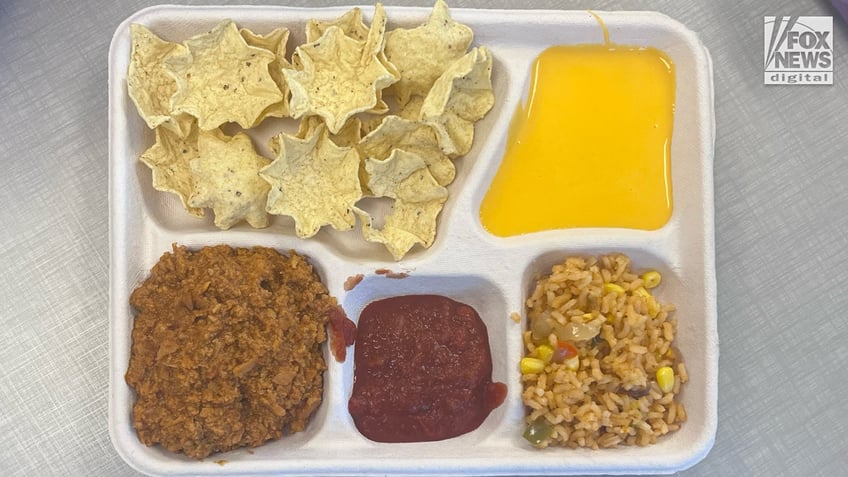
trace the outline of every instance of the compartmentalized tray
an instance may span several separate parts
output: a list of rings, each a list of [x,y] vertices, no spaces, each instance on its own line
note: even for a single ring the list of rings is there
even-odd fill
[[[676,64],[676,105],[672,146],[673,216],[663,228],[653,231],[590,228],[552,231],[511,238],[498,238],[484,231],[478,217],[479,204],[501,161],[511,115],[525,95],[533,59],[547,47],[560,44],[601,43],[604,35],[595,18],[587,11],[450,10],[454,18],[475,30],[474,45],[487,45],[493,53],[494,108],[477,126],[473,150],[456,162],[457,176],[440,219],[436,241],[427,251],[416,247],[399,263],[380,245],[363,242],[360,233],[323,230],[307,241],[296,238],[292,222],[278,216],[267,229],[255,230],[243,224],[225,232],[215,229],[211,217],[200,220],[187,215],[175,195],[156,192],[150,184],[150,170],[136,159],[153,141],[153,135],[136,112],[125,87],[130,48],[129,23],[142,23],[166,40],[179,41],[205,31],[227,17],[261,34],[281,25],[292,30],[289,49],[303,42],[303,26],[308,18],[333,19],[350,8],[224,7],[157,6],[134,13],[116,29],[109,55],[110,358],[109,429],[115,448],[130,465],[147,474],[231,474],[344,475],[381,474],[422,475],[493,475],[675,472],[702,460],[713,444],[716,428],[718,358],[712,180],[714,129],[712,70],[709,55],[694,33],[672,19],[653,12],[596,12],[607,25],[613,43],[656,47],[666,52]],[[198,461],[140,443],[130,422],[134,396],[124,380],[130,352],[132,322],[129,295],[173,242],[193,247],[217,244],[273,247],[282,251],[293,249],[309,257],[329,289],[355,322],[364,305],[377,298],[410,293],[442,294],[476,307],[488,328],[493,359],[493,379],[508,384],[508,397],[476,431],[446,441],[408,444],[378,444],[359,435],[346,408],[353,377],[352,355],[342,364],[327,356],[324,401],[306,430],[251,450],[236,450]],[[518,365],[523,352],[521,327],[509,318],[511,312],[523,313],[523,303],[535,277],[570,254],[594,255],[615,251],[629,254],[636,268],[655,268],[663,274],[662,300],[677,304],[678,346],[686,362],[690,380],[681,396],[689,417],[679,432],[663,437],[655,446],[596,450],[534,449],[522,437],[524,411]],[[427,19],[430,8],[386,7],[390,28],[416,25]],[[266,138],[282,129],[294,130],[296,121],[270,121],[254,133],[259,152],[270,158]],[[365,280],[348,293],[342,288],[346,277],[364,273]],[[410,274],[406,279],[392,279],[374,273],[380,267]],[[368,22],[374,9],[362,7]]]

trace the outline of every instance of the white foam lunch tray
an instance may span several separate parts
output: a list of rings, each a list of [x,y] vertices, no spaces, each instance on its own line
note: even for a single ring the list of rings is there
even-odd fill
[[[136,159],[155,140],[126,93],[126,75],[130,50],[129,24],[142,23],[166,40],[179,41],[206,31],[227,17],[261,34],[283,25],[292,31],[288,52],[303,41],[303,25],[308,18],[333,19],[350,8],[224,7],[153,6],[133,14],[116,29],[109,53],[110,360],[109,431],[116,450],[131,466],[146,474],[420,475],[518,475],[624,473],[671,473],[694,465],[706,455],[713,444],[717,423],[718,348],[714,254],[713,173],[714,118],[712,73],[709,55],[697,36],[675,20],[654,12],[597,12],[607,26],[613,43],[658,47],[676,63],[676,106],[672,144],[673,215],[665,227],[654,231],[591,228],[560,230],[502,239],[486,233],[478,218],[479,204],[501,161],[511,114],[525,97],[532,60],[552,44],[603,43],[603,33],[595,18],[587,11],[528,11],[451,9],[455,19],[474,28],[475,45],[488,45],[495,59],[492,77],[497,102],[491,112],[477,124],[473,150],[457,162],[457,175],[439,223],[437,239],[429,250],[417,248],[397,263],[381,245],[365,243],[358,232],[323,230],[309,241],[296,238],[291,220],[276,217],[269,228],[255,231],[244,224],[226,232],[215,229],[211,217],[195,219],[184,212],[176,196],[153,190],[150,170]],[[129,295],[173,242],[193,247],[223,243],[238,246],[265,246],[305,253],[353,321],[368,302],[382,297],[414,293],[441,294],[475,306],[488,327],[493,359],[493,379],[508,384],[507,398],[476,431],[440,442],[401,444],[374,443],[358,433],[347,410],[353,372],[352,348],[345,363],[338,363],[327,353],[324,400],[306,430],[250,450],[234,450],[199,461],[140,443],[131,424],[133,393],[124,380],[130,351],[133,314],[128,303]],[[664,437],[654,446],[595,450],[535,449],[522,438],[524,409],[521,398],[518,363],[522,355],[521,326],[509,319],[510,312],[524,313],[522,305],[535,276],[570,254],[595,255],[613,251],[629,253],[636,268],[655,268],[663,274],[660,297],[677,305],[678,345],[686,364],[690,380],[681,395],[689,418],[679,431]],[[419,24],[427,18],[430,8],[387,8],[389,28]],[[281,129],[295,130],[295,120],[272,122],[255,134],[258,149],[270,158],[265,139]],[[346,277],[364,273],[365,280],[349,293],[342,288]],[[393,279],[373,273],[379,267],[410,274],[406,279]],[[362,6],[368,22],[373,7]]]

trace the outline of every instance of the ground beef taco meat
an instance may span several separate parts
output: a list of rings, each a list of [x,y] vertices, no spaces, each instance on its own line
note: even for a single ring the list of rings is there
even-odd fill
[[[291,251],[288,257],[268,248],[205,247],[194,252],[176,244],[171,253],[165,253],[153,268],[148,279],[131,294],[130,303],[137,312],[132,333],[131,355],[126,380],[138,396],[133,408],[133,423],[141,441],[147,445],[161,444],[166,449],[196,458],[244,446],[254,447],[289,433],[303,430],[322,399],[325,362],[321,346],[326,339],[327,312],[337,304],[305,258]]]

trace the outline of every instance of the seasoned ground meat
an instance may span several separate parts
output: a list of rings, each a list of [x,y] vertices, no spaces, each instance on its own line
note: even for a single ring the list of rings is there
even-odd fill
[[[287,433],[303,430],[322,399],[325,364],[321,345],[326,339],[327,312],[337,305],[304,257],[292,253],[287,257],[269,248],[235,249],[228,246],[206,247],[194,252],[174,245],[173,253],[165,253],[153,268],[150,277],[131,294],[130,302],[137,312],[133,326],[131,355],[126,380],[138,396],[133,408],[133,422],[140,440],[147,445],[161,444],[164,448],[196,458],[244,446],[256,446]]]

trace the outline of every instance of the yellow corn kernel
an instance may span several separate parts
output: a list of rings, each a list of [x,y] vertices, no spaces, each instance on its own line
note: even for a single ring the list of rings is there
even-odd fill
[[[520,364],[520,369],[522,374],[537,374],[543,372],[545,368],[545,363],[541,360],[536,358],[526,357],[521,359]]]
[[[672,368],[667,366],[659,368],[656,372],[657,383],[658,383],[660,389],[663,393],[667,393],[671,392],[674,386],[674,372]]]
[[[539,360],[546,364],[551,362],[554,352],[553,348],[548,345],[541,345],[536,348],[537,355]]]
[[[563,363],[567,369],[568,369],[572,371],[577,371],[579,368],[579,356],[573,356],[573,357],[566,359]]]
[[[614,283],[605,283],[603,287],[604,291],[608,293],[613,292],[619,293],[620,294],[624,294],[625,292],[624,288]]]
[[[661,283],[662,277],[660,273],[654,270],[652,270],[645,273],[641,277],[644,283],[645,288],[650,289],[657,287]]]
[[[644,297],[647,298],[653,296],[643,287],[639,287],[633,292],[636,294]]]
[[[647,298],[647,306],[649,315],[653,318],[656,318],[660,311],[660,306],[654,297],[652,296]]]

